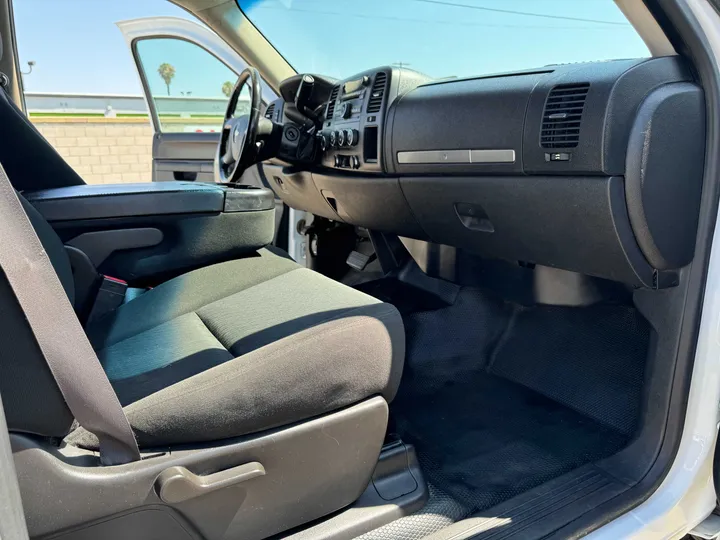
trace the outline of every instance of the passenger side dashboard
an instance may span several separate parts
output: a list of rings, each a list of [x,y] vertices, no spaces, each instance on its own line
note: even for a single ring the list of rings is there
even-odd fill
[[[705,116],[703,92],[679,57],[559,65],[524,72],[465,79],[428,81],[410,71],[382,67],[347,79],[367,89],[363,96],[345,99],[345,82],[336,83],[326,103],[332,114],[323,120],[322,137],[328,130],[356,124],[360,135],[357,146],[326,146],[314,167],[265,166],[272,188],[291,206],[351,224],[461,248],[486,256],[556,267],[620,281],[633,286],[657,288],[675,284],[675,270],[692,261],[704,161]],[[366,106],[376,93],[374,88],[379,72],[388,78],[374,124],[368,120]],[[365,127],[378,125],[378,162],[365,163]],[[361,167],[337,161],[343,154],[360,156]],[[351,113],[343,107],[350,101]]]

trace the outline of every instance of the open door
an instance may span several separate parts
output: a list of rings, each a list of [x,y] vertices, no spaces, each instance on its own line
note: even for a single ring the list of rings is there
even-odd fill
[[[229,93],[239,74],[248,64],[217,35],[207,28],[193,21],[171,17],[152,17],[117,22],[131,53],[141,82],[154,130],[152,151],[153,165],[153,181],[167,181],[176,180],[214,182],[213,163]],[[255,167],[251,167],[246,173],[247,183],[261,185],[261,180]],[[264,106],[278,97],[266,84],[262,84]]]
[[[184,181],[215,182],[213,163],[229,95],[238,76],[248,65],[229,45],[208,28],[196,22],[174,17],[148,17],[117,22],[131,53],[141,84],[154,130],[152,147],[153,181]],[[286,248],[297,236],[293,231],[281,230],[284,207],[280,199],[276,199],[276,228],[275,243]],[[257,166],[251,166],[242,177],[242,183],[261,187],[266,185]],[[266,83],[261,81],[263,107],[277,99],[277,95]]]

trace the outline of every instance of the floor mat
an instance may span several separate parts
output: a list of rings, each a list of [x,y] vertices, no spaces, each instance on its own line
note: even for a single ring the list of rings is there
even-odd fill
[[[428,484],[429,496],[427,503],[421,510],[411,515],[400,518],[388,524],[360,536],[355,540],[419,540],[454,523],[468,516],[470,511],[455,500],[431,484]]]
[[[416,446],[423,471],[431,482],[474,511],[493,506],[583,464],[610,455],[626,442],[625,436],[522,386],[488,374],[468,374],[461,380],[453,381],[432,392],[417,389],[402,393],[394,403],[396,425],[404,440]]]
[[[520,307],[494,299],[478,289],[463,289],[453,307],[405,315],[408,351],[404,375],[397,398],[391,406],[395,429],[405,441],[415,445],[424,472],[432,484],[473,512],[491,507],[584,464],[611,455],[627,443],[637,414],[649,330],[630,308],[622,306],[600,306],[588,308]]]
[[[638,418],[649,332],[649,324],[632,307],[611,305],[599,305],[585,308],[572,308],[549,306],[517,309],[503,341],[491,361],[490,372],[524,385],[626,434],[633,433]]]
[[[372,280],[353,287],[380,300],[391,303],[404,315],[408,315],[415,312],[433,310],[446,306],[438,297],[433,294],[423,291],[396,279],[390,278]]]

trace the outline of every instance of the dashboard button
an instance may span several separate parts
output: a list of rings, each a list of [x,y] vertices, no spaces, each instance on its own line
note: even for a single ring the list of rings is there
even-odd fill
[[[347,146],[353,146],[357,145],[359,138],[359,134],[358,130],[352,129],[346,129],[345,134],[346,142]]]
[[[337,135],[337,143],[339,147],[343,147],[346,146],[346,134],[345,130],[340,130]]]
[[[342,167],[342,159],[340,155],[336,155],[334,158],[334,163],[335,167],[339,168]]]
[[[352,157],[351,155],[351,160],[352,168],[357,169],[361,168],[360,167],[360,160],[358,156],[357,155],[353,155]]]
[[[323,152],[327,150],[329,145],[329,140],[328,136],[324,133],[320,133],[319,136],[319,140],[321,149]]]
[[[337,138],[338,132],[336,131],[331,131],[329,137],[329,146],[332,148],[336,147],[338,143],[337,142]]]

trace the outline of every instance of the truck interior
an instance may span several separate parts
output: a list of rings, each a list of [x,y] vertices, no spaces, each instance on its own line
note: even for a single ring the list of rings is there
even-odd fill
[[[28,529],[33,539],[353,539],[567,538],[581,536],[645,500],[659,484],[670,465],[681,434],[717,188],[704,180],[708,114],[702,79],[685,43],[655,22],[656,2],[618,2],[653,54],[648,58],[542,66],[529,70],[466,78],[433,79],[406,67],[381,65],[339,80],[320,73],[296,73],[278,80],[284,60],[232,0],[177,0],[254,65],[242,72],[233,90],[213,155],[216,183],[178,181],[88,186],[30,123],[20,107],[8,21],[1,25],[5,91],[0,91],[0,178],[15,190],[0,198],[0,210],[15,221],[8,233],[32,226],[35,252],[48,255],[27,273],[38,272],[49,290],[40,328],[6,265],[0,283],[0,386]],[[130,442],[103,407],[96,423],[83,421],[96,402],[66,390],[74,384],[51,363],[44,335],[55,331],[81,355],[96,355],[102,370],[77,372],[87,396],[104,396],[108,381],[132,431]],[[295,262],[286,252],[295,229],[305,240],[305,259]],[[249,113],[236,110],[242,91],[251,99]],[[264,83],[276,91],[277,100],[263,98]],[[98,304],[99,297],[116,299],[110,308]],[[308,217],[292,222],[291,208]]]

